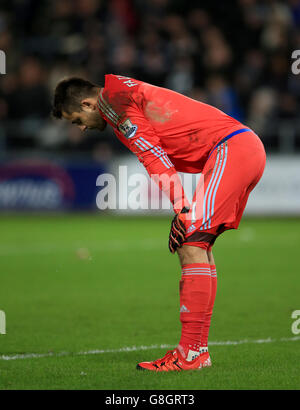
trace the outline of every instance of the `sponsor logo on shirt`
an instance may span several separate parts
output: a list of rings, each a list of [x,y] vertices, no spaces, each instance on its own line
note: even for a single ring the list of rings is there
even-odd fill
[[[134,137],[138,128],[137,125],[132,124],[131,120],[128,118],[121,124],[118,127],[120,131],[127,139]]]

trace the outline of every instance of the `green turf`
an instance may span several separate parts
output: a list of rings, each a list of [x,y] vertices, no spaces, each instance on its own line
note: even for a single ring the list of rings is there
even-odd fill
[[[239,230],[226,232],[216,243],[214,252],[218,271],[218,290],[210,336],[210,342],[254,340],[271,338],[271,343],[247,343],[236,345],[220,345],[212,343],[210,350],[214,367],[197,372],[157,374],[135,371],[137,361],[156,359],[167,351],[157,348],[118,353],[77,354],[97,349],[103,350],[166,344],[176,346],[180,333],[178,287],[180,272],[177,256],[168,253],[167,242],[169,218],[147,218],[103,217],[97,215],[1,216],[0,257],[0,309],[6,312],[7,335],[0,335],[0,356],[5,355],[54,352],[52,357],[0,360],[0,389],[271,389],[300,389],[300,341],[283,341],[293,337],[291,312],[300,309],[300,280],[299,269],[300,219],[243,219]]]

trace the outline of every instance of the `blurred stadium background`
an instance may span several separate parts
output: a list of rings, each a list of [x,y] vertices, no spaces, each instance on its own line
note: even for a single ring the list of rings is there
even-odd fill
[[[292,72],[292,52],[300,49],[300,0],[209,0],[0,0],[0,49],[6,53],[6,74],[0,74],[0,309],[6,313],[7,333],[0,336],[0,389],[122,388],[127,389],[209,389],[268,388],[299,389],[300,337],[291,332],[292,312],[299,311],[299,262],[295,256],[299,251],[300,213],[300,75]],[[156,217],[148,210],[142,218],[132,209],[125,217],[100,211],[95,204],[100,187],[96,185],[97,177],[108,171],[118,177],[118,165],[128,165],[128,175],[143,171],[135,156],[120,143],[109,127],[102,133],[91,131],[83,133],[63,121],[53,120],[50,114],[53,88],[64,76],[81,75],[101,85],[105,73],[116,73],[170,88],[215,106],[253,128],[262,139],[267,151],[267,166],[262,180],[251,195],[246,211],[251,218],[244,218],[238,232],[231,231],[219,239],[215,251],[218,270],[218,291],[210,337],[214,366],[201,374],[166,375],[163,379],[135,373],[135,362],[154,359],[165,353],[160,344],[176,345],[180,330],[178,316],[178,282],[180,271],[177,258],[168,252],[167,242],[170,217]]]
[[[296,0],[241,0],[221,2],[217,1],[151,0],[41,0],[2,0],[0,10],[0,49],[6,53],[6,74],[0,77],[0,210],[96,210],[96,177],[117,164],[130,164],[132,172],[140,171],[137,161],[117,139],[109,127],[102,135],[93,130],[83,134],[75,127],[52,119],[50,115],[52,92],[58,80],[69,75],[83,76],[101,85],[105,73],[116,73],[137,78],[160,86],[164,86],[213,105],[253,128],[264,142],[268,156],[268,164],[265,176],[253,195],[247,208],[248,213],[294,214],[300,212],[300,125],[299,115],[300,91],[300,76],[292,73],[292,51],[300,48],[300,2]]]

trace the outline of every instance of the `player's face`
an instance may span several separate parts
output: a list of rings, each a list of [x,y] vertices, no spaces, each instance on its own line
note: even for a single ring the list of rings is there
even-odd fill
[[[74,112],[70,114],[63,112],[63,117],[69,121],[73,124],[77,125],[82,131],[89,129],[97,129],[103,131],[107,124],[100,114],[96,108],[88,107],[83,107],[80,112]]]

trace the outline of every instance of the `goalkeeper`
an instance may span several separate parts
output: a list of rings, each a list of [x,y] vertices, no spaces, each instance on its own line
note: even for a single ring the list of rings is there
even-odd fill
[[[266,159],[264,147],[258,136],[250,129],[226,114],[213,107],[164,88],[158,87],[127,77],[116,75],[106,75],[104,84],[100,86],[79,78],[70,78],[62,81],[57,85],[54,98],[53,115],[57,118],[64,118],[77,125],[83,131],[89,128],[103,129],[109,124],[121,142],[131,150],[145,167],[149,174],[169,197],[175,213],[171,226],[169,237],[169,251],[178,253],[182,275],[180,282],[180,305],[181,337],[176,348],[167,352],[163,358],[138,364],[136,369],[154,371],[174,371],[198,369],[212,365],[208,347],[208,337],[217,287],[217,274],[212,249],[217,237],[226,230],[238,228],[249,195],[262,176]],[[192,204],[187,200],[177,171],[188,173],[201,173],[202,177],[195,192]]]

